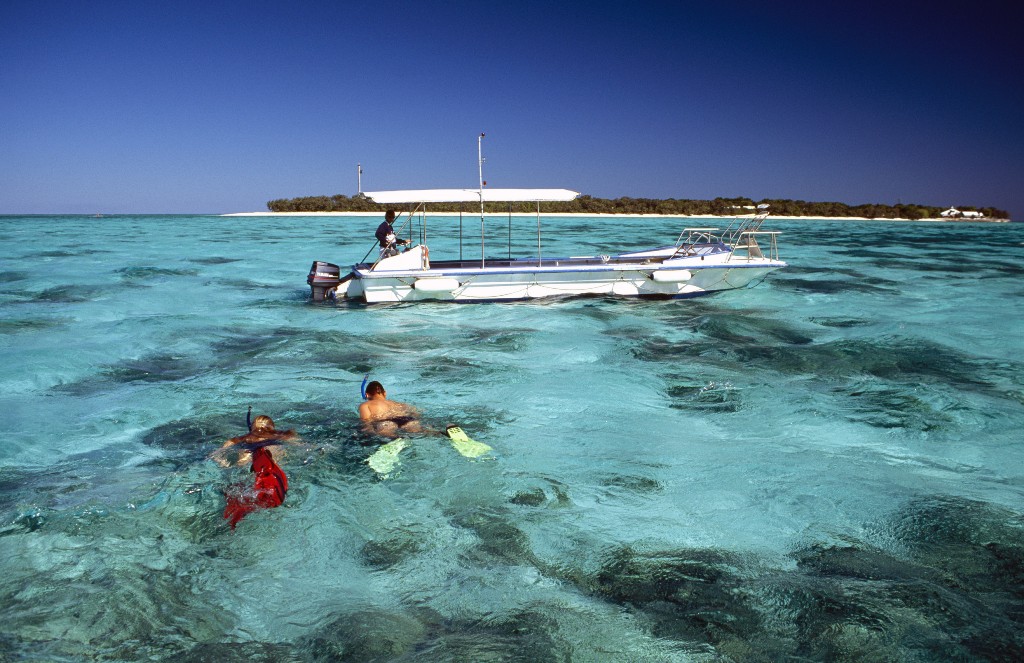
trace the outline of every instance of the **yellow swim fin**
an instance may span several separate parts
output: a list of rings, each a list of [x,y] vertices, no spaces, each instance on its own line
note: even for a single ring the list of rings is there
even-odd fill
[[[366,461],[369,466],[383,478],[386,478],[400,462],[399,453],[409,445],[403,438],[399,438],[383,445],[369,457]]]
[[[460,427],[456,426],[449,426],[446,431],[451,441],[452,446],[463,456],[469,458],[478,458],[493,450],[491,447],[483,443],[475,441],[468,437]]]

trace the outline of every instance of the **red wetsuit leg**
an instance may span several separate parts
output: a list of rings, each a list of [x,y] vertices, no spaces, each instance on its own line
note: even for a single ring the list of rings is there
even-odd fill
[[[287,476],[275,462],[269,450],[263,448],[254,452],[251,470],[256,476],[253,492],[246,491],[227,496],[227,503],[222,517],[229,520],[233,530],[240,520],[253,511],[259,508],[273,508],[283,503],[287,490]]]

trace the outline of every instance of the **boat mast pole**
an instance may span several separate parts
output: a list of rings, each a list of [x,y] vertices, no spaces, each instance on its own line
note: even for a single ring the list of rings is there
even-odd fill
[[[536,203],[537,207],[537,224],[538,262],[537,261],[538,267],[542,265],[541,238],[541,228],[540,205],[539,199]]]
[[[481,133],[478,137],[478,159],[479,181],[480,210],[481,230],[481,268],[484,268],[485,257],[484,240],[484,205],[483,188],[485,184],[482,174],[482,166],[484,160],[482,156],[482,140],[486,134]]]

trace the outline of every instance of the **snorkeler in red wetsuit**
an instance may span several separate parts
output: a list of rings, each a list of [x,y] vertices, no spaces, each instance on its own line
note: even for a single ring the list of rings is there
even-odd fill
[[[231,528],[234,529],[237,523],[249,513],[258,509],[278,507],[283,503],[288,487],[287,476],[274,461],[271,452],[265,447],[258,447],[252,453],[252,462],[251,471],[257,475],[252,489],[238,487],[225,493],[227,501],[223,516],[230,521]]]

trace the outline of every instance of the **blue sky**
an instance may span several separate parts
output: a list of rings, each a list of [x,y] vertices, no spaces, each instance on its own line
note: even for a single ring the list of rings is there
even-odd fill
[[[356,163],[363,163],[363,190],[473,186],[476,181],[476,135],[485,131],[485,179],[494,187],[569,187],[599,197],[777,197],[819,201],[985,205],[999,207],[1024,221],[1024,78],[1017,71],[1021,37],[1011,3],[922,4],[893,2],[475,2],[65,2],[5,0],[0,9],[0,213],[210,213],[262,210],[271,198],[356,192]]]

